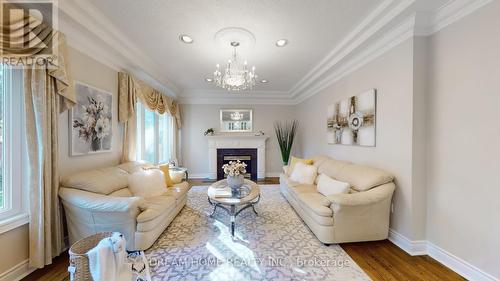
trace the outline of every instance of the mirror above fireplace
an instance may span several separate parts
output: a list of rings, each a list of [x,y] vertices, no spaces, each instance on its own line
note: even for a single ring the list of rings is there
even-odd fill
[[[220,132],[252,132],[253,130],[252,117],[253,119],[252,113],[253,113],[251,109],[220,109]]]

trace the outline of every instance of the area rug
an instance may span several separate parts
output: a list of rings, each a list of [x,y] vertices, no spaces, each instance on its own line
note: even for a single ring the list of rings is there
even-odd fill
[[[207,200],[207,186],[195,186],[189,191],[187,204],[156,242],[146,253],[151,271],[152,280],[371,280],[339,245],[326,246],[319,242],[290,206],[280,193],[279,185],[261,185],[261,201],[256,206],[257,215],[249,208],[240,213],[236,219],[235,238],[231,237],[229,226],[229,217],[224,210],[218,209],[213,219],[208,216],[212,209]]]

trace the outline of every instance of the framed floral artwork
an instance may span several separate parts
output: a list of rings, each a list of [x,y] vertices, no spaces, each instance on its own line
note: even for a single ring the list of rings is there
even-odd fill
[[[77,98],[77,103],[69,112],[70,134],[70,155],[74,156],[106,152],[111,151],[112,147],[112,94],[103,90],[98,89],[80,82],[75,82],[75,90]]]

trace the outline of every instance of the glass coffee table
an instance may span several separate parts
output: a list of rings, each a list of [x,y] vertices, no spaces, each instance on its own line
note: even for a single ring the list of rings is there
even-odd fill
[[[255,182],[245,179],[244,184],[238,191],[234,192],[227,186],[227,181],[223,180],[216,182],[209,187],[207,192],[208,196],[208,202],[214,207],[210,217],[213,217],[217,209],[220,208],[226,211],[230,215],[231,227],[231,235],[234,236],[235,224],[236,216],[242,211],[251,207],[256,215],[258,215],[255,209],[255,205],[260,201],[260,188]]]

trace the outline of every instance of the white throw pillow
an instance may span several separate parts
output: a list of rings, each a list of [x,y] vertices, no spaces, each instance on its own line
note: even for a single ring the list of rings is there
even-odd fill
[[[317,191],[325,196],[348,193],[350,188],[350,184],[348,183],[343,182],[335,180],[321,173],[318,177]]]
[[[317,175],[317,169],[316,167],[312,165],[308,165],[301,163],[297,163],[293,169],[292,174],[291,172],[290,179],[293,181],[303,184],[313,184],[315,179]]]
[[[160,169],[149,169],[147,170],[138,171],[132,174],[129,178],[129,188],[133,195],[136,196],[145,198],[157,196],[161,195],[168,191],[166,185],[163,173]]]

